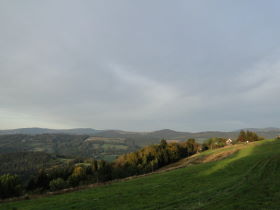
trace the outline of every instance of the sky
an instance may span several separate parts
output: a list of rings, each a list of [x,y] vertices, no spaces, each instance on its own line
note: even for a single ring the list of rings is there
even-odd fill
[[[280,39],[279,14],[280,2],[276,0],[267,1],[257,0],[140,0],[50,0],[46,1],[30,0],[0,0],[0,129],[8,129],[24,127],[69,128],[82,127],[100,129],[118,129],[136,131],[149,131],[167,128],[184,131],[223,130],[228,131],[242,128],[261,127],[280,127]]]

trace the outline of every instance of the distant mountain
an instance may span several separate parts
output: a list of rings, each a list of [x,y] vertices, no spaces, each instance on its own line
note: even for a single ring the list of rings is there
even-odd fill
[[[174,140],[178,140],[183,141],[190,138],[195,138],[197,141],[202,142],[209,138],[216,137],[233,138],[237,138],[239,133],[241,129],[239,130],[228,132],[216,131],[194,132],[183,132],[175,131],[170,129],[166,129],[149,132],[134,132],[119,130],[98,130],[90,128],[61,129],[35,128],[19,128],[21,129],[5,130],[0,130],[0,135],[9,134],[27,134],[31,135],[46,134],[61,134],[82,135],[86,135],[99,137],[112,138],[120,138],[128,140],[133,142],[138,145],[143,146],[151,144],[158,143],[161,139]],[[274,138],[280,134],[280,128],[271,127],[267,128],[246,128],[242,130],[250,130],[255,132],[259,135],[265,138]]]
[[[39,128],[19,128],[19,129],[1,130],[0,131],[0,135],[11,134],[25,134],[29,135],[46,134],[65,134],[82,135],[94,135],[100,132],[102,132],[101,131],[89,128],[84,128],[66,129],[57,129]]]
[[[208,138],[217,137],[230,138],[234,139],[238,137],[240,130],[228,132],[220,131],[215,131],[193,132],[180,132],[168,129],[161,130],[149,132],[129,132],[117,130],[107,130],[97,133],[96,136],[111,138],[123,138],[127,139],[134,140],[136,144],[141,145],[145,145],[153,143],[158,143],[161,139],[176,140],[184,141],[190,138],[195,138],[197,141],[202,142]],[[260,129],[252,128],[243,130],[250,130],[255,132],[259,135],[265,138],[274,138],[280,134],[280,129],[276,128],[268,128]]]
[[[280,128],[272,127],[269,127],[265,128],[245,128],[240,130],[249,130],[255,132],[280,132]]]
[[[105,131],[101,131],[97,133],[97,136],[107,137],[109,138],[114,137],[121,138],[128,135],[129,136],[134,135],[138,135],[141,133],[139,132],[133,132],[118,130],[103,130]]]
[[[164,138],[172,138],[188,136],[192,134],[193,133],[187,132],[180,132],[169,129],[162,129],[164,130],[153,131],[155,132],[151,132],[148,134],[155,137]]]

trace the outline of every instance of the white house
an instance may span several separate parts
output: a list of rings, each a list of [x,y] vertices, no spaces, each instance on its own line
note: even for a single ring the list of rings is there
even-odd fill
[[[231,145],[233,141],[229,138],[229,139],[226,140],[226,144],[229,145]]]

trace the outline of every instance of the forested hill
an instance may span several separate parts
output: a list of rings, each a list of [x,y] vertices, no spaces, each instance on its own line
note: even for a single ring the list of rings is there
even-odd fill
[[[91,137],[87,135],[79,135],[57,134],[44,134],[34,135],[16,134],[14,135],[0,135],[0,154],[22,152],[43,152],[56,155],[76,158],[79,157],[83,157],[84,158],[89,157],[97,159],[106,159],[110,158],[114,159],[118,155],[134,151],[139,148],[133,141],[128,141],[125,139],[115,138],[111,139],[109,138],[105,138]]]

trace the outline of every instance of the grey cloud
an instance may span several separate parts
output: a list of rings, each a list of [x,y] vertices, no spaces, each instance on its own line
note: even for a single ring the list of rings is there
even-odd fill
[[[279,41],[278,12],[279,4],[277,0],[268,4],[262,1],[164,1],[64,1],[30,1],[0,1],[0,127],[7,128],[36,126],[63,128],[76,127],[111,128],[131,130],[150,130],[164,128],[171,128],[181,130],[230,130],[242,127],[254,127],[279,126],[279,114],[277,110],[279,86]]]

